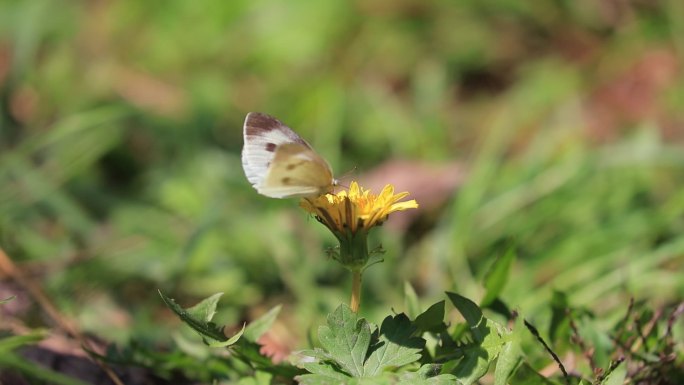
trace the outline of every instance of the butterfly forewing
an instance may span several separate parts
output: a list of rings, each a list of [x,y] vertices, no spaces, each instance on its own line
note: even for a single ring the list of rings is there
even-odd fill
[[[310,145],[288,127],[278,120],[266,114],[252,112],[247,115],[244,125],[244,146],[242,154],[243,168],[247,178],[259,193],[271,197],[279,198],[317,195],[330,191],[335,182],[332,175],[332,170],[326,161],[312,149]]]
[[[245,120],[243,129],[244,143],[242,154],[242,164],[247,178],[251,184],[255,186],[259,184],[266,175],[269,167],[273,159],[276,148],[282,144],[295,142],[300,143],[310,148],[310,146],[293,131],[278,120],[268,115],[251,111],[247,116]]]

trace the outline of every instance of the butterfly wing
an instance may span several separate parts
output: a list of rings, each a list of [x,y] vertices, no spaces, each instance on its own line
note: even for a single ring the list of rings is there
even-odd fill
[[[278,120],[269,115],[256,112],[251,112],[246,117],[243,128],[244,144],[242,155],[242,162],[244,171],[249,182],[254,186],[259,186],[268,173],[268,169],[275,155],[276,148],[287,143],[300,143],[310,148],[310,146],[293,131]]]
[[[278,120],[266,114],[252,112],[247,115],[244,125],[244,146],[242,154],[242,163],[247,179],[260,194],[276,198],[296,197],[317,195],[331,190],[335,182],[332,175],[332,170],[326,161],[312,149],[310,145],[288,127]]]
[[[261,184],[255,186],[258,192],[266,196],[278,198],[313,196],[331,191],[334,182],[331,169],[327,162],[310,148],[300,143],[286,143],[276,149],[274,158],[268,170],[268,174]]]

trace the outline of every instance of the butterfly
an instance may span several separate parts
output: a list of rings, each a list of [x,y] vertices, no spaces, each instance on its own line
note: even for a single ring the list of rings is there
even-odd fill
[[[246,177],[258,193],[272,198],[311,197],[331,192],[338,182],[333,176],[332,169],[326,160],[314,151],[310,145],[291,129],[275,118],[267,114],[256,112],[250,112],[246,117],[243,128],[244,144],[242,152],[242,164]]]

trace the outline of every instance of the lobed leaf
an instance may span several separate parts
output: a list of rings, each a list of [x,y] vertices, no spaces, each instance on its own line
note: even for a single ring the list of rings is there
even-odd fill
[[[420,333],[425,332],[432,332],[436,333],[444,330],[447,326],[444,324],[445,306],[445,301],[441,301],[432,305],[424,312],[418,315],[415,319],[414,324]]]
[[[409,384],[430,385],[461,385],[461,383],[454,375],[448,374],[440,374],[441,370],[441,365],[435,364],[428,364],[422,366],[418,371],[405,373],[401,377],[401,381],[398,383],[409,385]]]
[[[485,324],[485,320],[481,309],[472,301],[458,294],[451,292],[446,293],[451,301],[463,316],[470,327],[471,333],[477,342],[482,342],[487,332]]]
[[[319,362],[309,362],[301,365],[312,374],[299,375],[299,378],[301,378],[312,375],[322,376],[326,378],[337,379],[338,381],[342,381],[351,378],[350,376],[346,374],[341,372],[334,367],[327,363]]]
[[[341,305],[327,317],[327,325],[319,326],[319,338],[322,345],[327,351],[332,359],[346,372],[352,376],[356,377],[360,377],[364,375],[364,362],[368,350],[370,346],[371,334],[370,324],[364,319],[358,319],[356,314],[346,305]]]
[[[369,376],[375,375],[390,367],[399,367],[417,361],[420,357],[420,353],[425,344],[425,340],[419,337],[411,337],[416,330],[406,315],[402,313],[398,315],[386,317],[381,326],[379,335],[379,339],[373,347],[373,350],[364,365],[364,375]]]

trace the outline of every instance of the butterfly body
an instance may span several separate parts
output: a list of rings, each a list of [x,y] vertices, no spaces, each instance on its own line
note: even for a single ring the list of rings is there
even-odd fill
[[[315,152],[311,146],[291,129],[275,118],[266,114],[251,111],[246,117],[243,128],[244,144],[242,155],[242,163],[247,179],[260,194],[275,198],[304,197],[316,196],[330,192],[337,183],[333,176],[332,170],[327,161]]]

